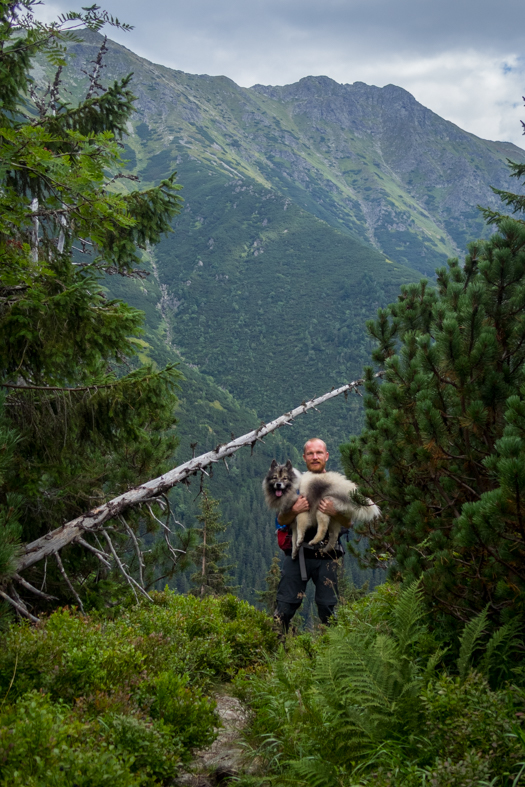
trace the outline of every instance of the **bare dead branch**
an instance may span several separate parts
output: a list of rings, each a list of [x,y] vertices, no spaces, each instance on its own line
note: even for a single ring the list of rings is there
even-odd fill
[[[231,456],[244,446],[252,446],[264,436],[293,421],[296,417],[341,394],[355,391],[364,384],[365,379],[359,379],[302,404],[271,422],[225,444],[217,447],[218,451],[211,451],[187,461],[161,476],[144,483],[124,493],[110,501],[82,515],[27,545],[24,552],[18,561],[17,570],[19,572],[35,564],[48,555],[55,554],[66,545],[77,540],[83,533],[98,530],[108,521],[117,517],[129,507],[151,502],[168,491],[178,483],[187,481],[188,477],[198,472],[206,472],[204,468]],[[380,379],[385,373],[381,371],[373,376]],[[142,593],[146,592],[136,583]]]
[[[100,389],[110,388],[114,387],[119,383],[115,382],[116,383],[98,384],[94,384],[87,386],[75,387],[42,386],[27,384],[0,383],[0,387],[19,390],[37,390],[59,392],[76,392],[97,391]]]
[[[77,538],[75,542],[76,543],[80,544],[89,551],[96,555],[97,558],[109,569],[111,569],[111,565],[110,560],[111,560],[111,556],[104,552],[97,549],[90,544],[82,538]]]
[[[174,563],[178,561],[180,554],[186,554],[185,550],[178,549],[172,546],[169,538],[172,534],[172,532],[168,525],[158,518],[153,512],[149,504],[146,504],[149,512],[153,519],[159,523],[163,529],[164,537],[168,550],[171,556]],[[168,521],[172,512],[168,511]]]
[[[36,595],[46,600],[50,601],[54,601],[58,600],[57,597],[47,594],[36,588],[28,582],[22,577],[15,573],[12,576],[16,581],[26,589],[30,591]]]
[[[84,613],[83,605],[81,600],[78,594],[74,588],[66,572],[58,552],[54,552],[54,556],[60,571],[63,577],[71,592],[76,600],[79,607],[82,613]]]
[[[143,554],[141,550],[137,539],[135,534],[122,515],[120,515],[119,519],[124,526],[126,531],[130,537],[133,543],[137,557],[139,570],[139,579],[140,585],[144,588],[143,568],[145,567],[143,558]]]
[[[0,591],[0,597],[4,598],[7,602],[13,606],[20,614],[29,619],[34,623],[40,623],[39,619],[30,613],[24,605],[19,603],[12,598],[8,594],[1,590]]]
[[[102,532],[106,539],[110,548],[112,554],[119,569],[123,576],[130,586],[138,603],[138,598],[136,590],[137,588],[140,593],[150,601],[152,600],[148,593],[134,579],[126,570],[115,549],[108,532],[104,529]]]

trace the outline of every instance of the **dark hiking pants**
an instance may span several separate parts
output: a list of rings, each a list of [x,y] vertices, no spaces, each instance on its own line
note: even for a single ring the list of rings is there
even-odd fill
[[[334,612],[334,608],[338,600],[337,590],[337,561],[330,559],[305,557],[307,580],[301,579],[301,574],[299,560],[292,560],[291,556],[286,555],[282,566],[280,583],[277,594],[277,613],[287,631],[290,622],[305,596],[307,583],[311,579],[316,587],[315,600],[321,622],[325,625]]]

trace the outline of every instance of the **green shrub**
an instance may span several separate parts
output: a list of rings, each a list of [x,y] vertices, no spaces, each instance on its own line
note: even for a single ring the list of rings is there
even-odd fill
[[[174,738],[172,729],[164,724],[162,720],[154,721],[143,719],[132,715],[114,714],[109,714],[99,722],[106,736],[112,743],[118,751],[133,756],[132,772],[141,771],[161,780],[165,780],[176,776],[183,752],[183,747],[179,739]]]
[[[516,787],[525,753],[525,732],[517,726],[524,709],[524,692],[516,687],[493,689],[484,675],[466,671],[464,678],[445,674],[443,655],[428,625],[428,618],[416,584],[404,590],[390,586],[378,588],[373,594],[341,609],[337,623],[318,639],[300,638],[290,642],[264,674],[242,674],[235,684],[255,713],[247,738],[272,775],[271,784],[311,787],[453,787]],[[461,665],[467,663],[473,648],[464,649]],[[475,621],[464,628],[467,633],[480,624]],[[488,652],[491,641],[501,641],[497,634],[484,645]],[[482,665],[487,661],[487,653],[479,660]],[[471,636],[472,643],[478,647],[478,640]],[[469,637],[465,634],[462,639],[466,646]]]
[[[64,704],[53,704],[48,697],[34,692],[23,697],[12,707],[7,709],[0,717],[0,786],[6,787],[138,787],[145,782],[132,774],[133,756],[123,753],[117,755],[104,739],[97,739],[89,725],[82,723]]]
[[[221,599],[186,597],[167,591],[155,594],[155,604],[145,603],[128,609],[116,620],[105,620],[102,616],[84,617],[67,609],[56,611],[36,629],[24,624],[11,627],[3,637],[0,652],[0,691],[7,691],[14,674],[11,696],[18,696],[33,689],[44,689],[53,697],[71,701],[95,692],[114,692],[126,687],[131,691],[136,683],[143,680],[143,675],[154,676],[167,669],[182,675],[188,675],[191,683],[205,687],[213,681],[229,679],[242,667],[264,661],[266,653],[276,649],[277,639],[268,616],[232,596]]]
[[[464,680],[444,675],[424,689],[421,695],[425,710],[426,736],[431,741],[439,759],[443,761],[461,762],[475,752],[480,761],[486,762],[489,772],[499,776],[515,771],[515,765],[523,754],[517,738],[512,735],[516,717],[512,710],[508,691],[492,691],[485,678],[472,671]]]
[[[86,617],[67,609],[59,610],[35,627],[24,624],[11,626],[2,636],[0,651],[0,696],[6,707],[0,714],[0,785],[46,785],[88,787],[148,785],[175,778],[179,764],[190,760],[193,749],[206,746],[214,740],[217,721],[214,704],[205,694],[218,681],[231,679],[239,670],[261,665],[277,643],[270,618],[230,595],[221,599],[185,597],[166,591],[154,594],[154,602],[124,609],[118,618],[107,620],[101,613]]]
[[[189,752],[193,749],[209,746],[216,737],[214,727],[219,722],[215,713],[216,703],[203,695],[199,688],[188,686],[189,680],[187,675],[182,676],[172,672],[163,672],[155,678],[152,685],[153,691],[153,698],[150,708],[151,717],[163,720],[165,725],[173,730],[185,751]]]

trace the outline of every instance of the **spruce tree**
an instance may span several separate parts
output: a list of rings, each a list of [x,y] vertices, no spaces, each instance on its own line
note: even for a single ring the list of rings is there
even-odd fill
[[[420,577],[428,598],[461,621],[487,607],[493,618],[504,620],[525,612],[525,223],[502,215],[498,220],[498,232],[486,241],[471,243],[463,267],[455,259],[438,272],[435,288],[425,281],[403,288],[397,302],[380,311],[368,327],[377,344],[373,359],[387,371],[383,383],[372,379],[372,369],[367,370],[366,428],[341,449],[346,472],[383,508],[383,519],[359,530],[369,538],[376,559],[391,561],[391,574],[408,582]]]
[[[274,556],[265,578],[266,590],[256,592],[257,600],[265,606],[269,614],[273,615],[276,609],[277,599],[277,592],[281,576],[280,561],[278,554]]]
[[[201,513],[198,519],[201,526],[196,529],[200,542],[193,548],[192,558],[198,569],[190,578],[191,582],[194,586],[191,592],[201,597],[208,595],[218,596],[234,592],[235,587],[228,583],[231,581],[228,573],[233,568],[233,564],[224,564],[228,551],[228,542],[221,542],[217,540],[218,535],[225,532],[227,526],[222,523],[219,508],[219,502],[212,498],[205,489],[202,493],[200,508]]]
[[[144,315],[121,301],[107,298],[101,280],[106,275],[138,276],[144,248],[158,241],[181,208],[174,174],[157,187],[142,192],[121,170],[119,145],[135,103],[128,75],[106,88],[100,82],[106,41],[88,71],[85,98],[74,106],[61,96],[62,72],[67,66],[67,46],[77,26],[98,30],[106,23],[126,27],[95,6],[62,16],[55,24],[41,24],[32,15],[35,0],[0,0],[0,389],[4,391],[0,427],[10,438],[4,444],[0,483],[0,522],[12,522],[6,541],[16,551],[15,534],[26,543],[130,487],[162,472],[177,443],[173,430],[177,371],[174,364],[162,370],[136,362],[137,341]],[[86,588],[106,572],[91,552],[68,546],[62,557],[63,565]],[[156,525],[153,515],[148,521],[134,514],[125,525],[115,521],[115,547],[133,547],[136,534]],[[62,569],[35,567],[33,582],[43,583],[42,570],[54,594],[72,600],[71,586],[64,582]],[[30,73],[36,58],[44,57],[57,71],[47,86],[37,85]],[[0,559],[0,582],[9,582],[12,561]]]

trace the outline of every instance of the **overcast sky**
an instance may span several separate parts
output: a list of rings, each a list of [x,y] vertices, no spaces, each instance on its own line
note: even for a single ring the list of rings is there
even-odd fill
[[[257,84],[286,85],[308,75],[326,75],[343,84],[359,81],[380,86],[392,83],[408,90],[425,106],[483,138],[511,141],[525,148],[520,121],[525,118],[522,96],[525,92],[525,5],[522,0],[421,0],[245,0],[109,0],[98,3],[120,19],[136,27],[131,33],[123,34],[110,29],[108,35],[151,61],[188,72],[228,76],[243,87]],[[81,8],[65,0],[56,0],[43,8],[46,18],[61,11]]]

